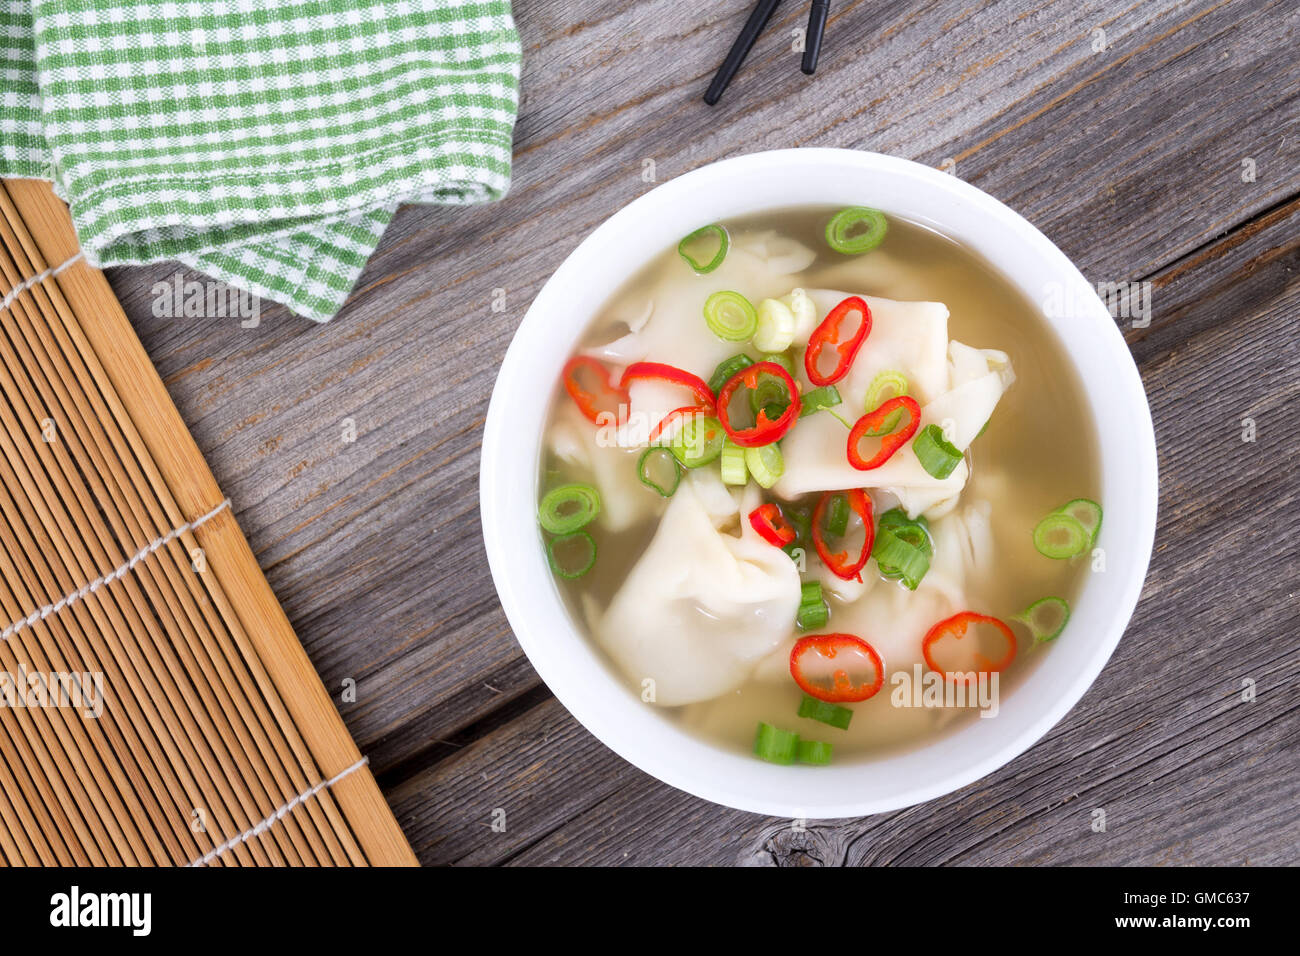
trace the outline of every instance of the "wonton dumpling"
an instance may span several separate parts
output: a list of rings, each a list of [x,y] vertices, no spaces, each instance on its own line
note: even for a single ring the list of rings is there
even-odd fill
[[[586,419],[564,395],[563,404],[549,435],[550,447],[560,459],[586,473],[599,492],[602,506],[596,520],[606,529],[616,532],[630,527],[652,512],[658,503],[658,496],[641,485],[637,475],[638,451],[626,449],[600,439],[601,430]]]
[[[786,553],[762,540],[744,521],[741,537],[719,532],[694,480],[684,479],[669,504],[654,537],[594,628],[599,642],[637,687],[646,679],[655,680],[655,703],[674,706],[712,698],[742,686],[758,661],[789,637],[800,598],[800,575]],[[739,509],[746,513],[758,504],[757,491],[751,491]]]
[[[873,328],[846,377],[836,384],[850,419],[863,409],[870,383],[881,370],[898,370],[908,377],[909,392],[921,406],[921,428],[938,423],[952,443],[964,451],[983,427],[1014,376],[1006,353],[977,349],[947,340],[947,309],[941,303],[901,302],[865,296],[873,316]],[[847,461],[847,431],[833,416],[816,415],[804,420],[782,442],[787,469],[773,490],[787,499],[806,493],[858,487],[884,490],[895,496],[908,514],[938,517],[951,510],[970,473],[965,460],[945,479],[935,479],[923,469],[908,442],[879,468],[866,472],[855,469]],[[810,293],[823,315],[848,296],[838,291],[814,290]]]

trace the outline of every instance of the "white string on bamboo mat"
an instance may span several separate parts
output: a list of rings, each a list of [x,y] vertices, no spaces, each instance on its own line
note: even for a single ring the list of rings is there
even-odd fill
[[[17,285],[0,300],[0,312],[8,308],[18,297],[21,293],[50,278],[58,275],[82,259],[84,254],[81,250],[78,253],[59,265],[45,270],[25,280]]]
[[[205,866],[230,849],[264,832],[298,806],[324,789],[332,787],[351,774],[368,764],[368,757],[364,756],[355,763],[328,780],[323,780],[299,794],[253,827],[221,844],[200,858],[188,863],[187,867]]]
[[[156,539],[132,555],[128,560],[111,571],[89,582],[55,602],[48,604],[13,622],[0,631],[0,642],[7,640],[20,630],[61,611],[79,600],[84,599],[99,588],[125,575],[146,558],[183,534],[196,529],[232,505],[228,497],[210,511],[191,522],[184,523]]]

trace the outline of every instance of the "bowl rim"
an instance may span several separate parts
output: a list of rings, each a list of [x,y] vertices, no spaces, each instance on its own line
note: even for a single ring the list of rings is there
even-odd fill
[[[958,789],[984,777],[1029,749],[1066,715],[1093,684],[1127,628],[1141,592],[1153,547],[1158,505],[1158,481],[1154,429],[1140,374],[1118,327],[1092,287],[1062,251],[1020,215],[981,190],[947,173],[907,160],[865,151],[825,148],[798,148],[758,152],[710,163],[654,187],[607,218],[570,253],[542,287],[514,335],[496,379],[486,419],[480,465],[480,512],[489,567],[502,605],[515,636],[533,667],[562,704],[589,732],[625,760],[677,789],[733,808],[776,816],[826,819],[859,816],[918,804]],[[585,264],[653,210],[675,208],[698,192],[793,168],[804,174],[831,167],[912,182],[987,217],[1012,240],[1047,261],[1054,276],[1088,293],[1081,311],[1108,375],[1106,386],[1125,408],[1131,428],[1124,458],[1137,515],[1126,526],[1130,562],[1118,592],[1109,596],[1104,632],[1071,679],[1049,704],[982,757],[926,783],[903,786],[887,797],[857,798],[853,796],[804,799],[758,793],[732,779],[771,773],[696,773],[700,760],[668,756],[664,745],[649,743],[642,737],[658,736],[639,714],[651,708],[622,709],[610,695],[575,683],[575,672],[548,647],[546,626],[557,624],[556,610],[595,662],[599,654],[567,614],[538,547],[519,547],[521,535],[506,513],[520,514],[521,470],[526,480],[529,513],[535,510],[536,455],[528,456],[528,468],[519,469],[518,429],[509,419],[518,396],[507,394],[535,358],[544,333],[540,323],[563,302],[566,284],[580,281]],[[837,782],[851,779],[851,773],[893,757],[828,768],[771,767],[795,776],[818,772],[822,786],[832,774]],[[1097,419],[1097,400],[1069,347],[1065,353],[1082,381],[1090,410]],[[919,221],[949,236],[936,218],[892,209],[886,211]],[[536,607],[539,566],[554,607]],[[566,331],[566,354],[587,323],[585,319]],[[685,733],[724,764],[732,756]],[[780,201],[755,204],[752,211],[788,207],[799,202]],[[941,737],[913,747],[912,756],[936,747]],[[644,715],[658,724],[669,725],[662,715]],[[1018,695],[1012,694],[1002,705],[1004,712]],[[1044,316],[1060,335],[1060,323]],[[634,701],[636,696],[624,687],[621,694]],[[1007,277],[1033,300],[1023,284]]]

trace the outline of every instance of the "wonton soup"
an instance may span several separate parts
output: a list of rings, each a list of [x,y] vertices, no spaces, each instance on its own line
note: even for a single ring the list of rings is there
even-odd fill
[[[1096,546],[1102,517],[1095,434],[1079,383],[1059,343],[1031,303],[973,252],[916,224],[855,207],[786,209],[702,227],[649,262],[595,316],[559,379],[544,438],[538,488],[542,545],[575,620],[634,694],[693,733],[775,763],[821,764],[918,744],[976,715],[995,718],[999,700],[1068,627],[1069,609],[1089,570],[1104,558]]]

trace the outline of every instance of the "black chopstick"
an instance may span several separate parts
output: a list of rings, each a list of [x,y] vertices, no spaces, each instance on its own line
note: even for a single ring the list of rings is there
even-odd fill
[[[741,65],[781,0],[758,0],[745,25],[711,83],[704,97],[705,103],[711,106],[716,104]]]
[[[829,12],[830,0],[813,0],[811,8],[805,40],[805,45],[801,65],[801,69],[804,74],[811,75],[815,72],[819,56],[824,31]]]

